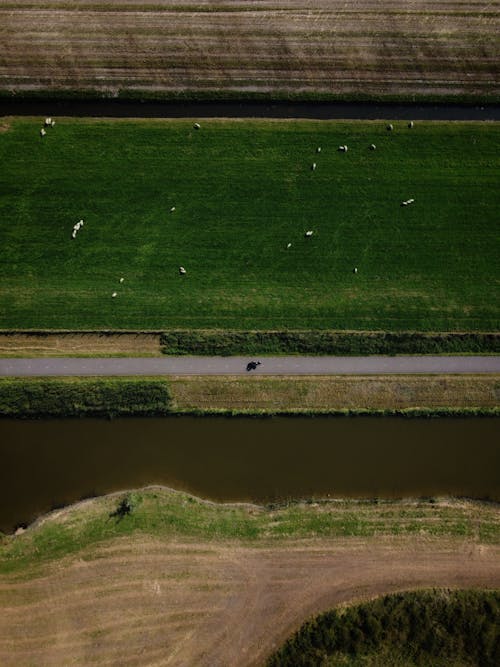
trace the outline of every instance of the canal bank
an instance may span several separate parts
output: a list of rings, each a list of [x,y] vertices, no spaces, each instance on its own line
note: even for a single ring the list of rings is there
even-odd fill
[[[2,463],[0,478],[0,528],[6,531],[20,522],[31,522],[36,516],[87,497],[154,484],[166,486],[219,502],[285,503],[292,499],[350,498],[383,499],[454,496],[500,500],[500,451],[497,446],[498,420],[493,418],[473,419],[345,419],[290,417],[267,419],[214,417],[204,420],[186,416],[160,419],[0,420],[0,456]]]

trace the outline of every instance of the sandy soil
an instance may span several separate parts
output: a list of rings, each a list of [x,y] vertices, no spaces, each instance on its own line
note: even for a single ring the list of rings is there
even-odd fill
[[[89,333],[72,333],[43,335],[27,334],[0,334],[0,356],[46,357],[50,356],[81,355],[116,355],[161,356],[160,339],[159,334],[117,333],[108,335]]]
[[[360,600],[393,591],[432,586],[465,587],[500,587],[500,547],[461,541],[439,541],[419,536],[409,539],[362,540],[357,538],[288,543],[270,548],[203,542],[182,542],[121,538],[89,555],[53,564],[44,573],[28,581],[5,578],[0,582],[0,663],[5,667],[24,665],[149,665],[231,667],[258,665],[309,616],[338,604]]]
[[[214,90],[353,93],[428,93],[441,94],[498,92],[499,56],[498,30],[500,14],[497,3],[474,0],[468,2],[420,0],[359,0],[347,3],[342,0],[220,0],[216,2],[193,0],[109,0],[99,3],[82,0],[34,0],[3,0],[0,10],[0,38],[3,46],[0,62],[0,89],[97,89],[113,95],[123,88],[155,91]]]

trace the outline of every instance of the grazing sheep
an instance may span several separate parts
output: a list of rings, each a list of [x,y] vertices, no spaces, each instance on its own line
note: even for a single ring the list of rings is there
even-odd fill
[[[52,122],[52,119],[49,117],[45,119],[45,123],[44,123],[46,127],[51,126]]]
[[[414,202],[415,200],[412,198],[411,198],[407,200],[407,203],[410,204]]]
[[[76,238],[76,234],[77,232],[74,228],[72,234],[73,235],[71,235],[74,240]]]
[[[117,292],[113,292],[111,296],[113,297],[111,298],[115,298],[117,296]]]
[[[402,201],[401,204],[401,206],[407,206],[408,204],[408,202],[406,201]]]
[[[186,274],[186,270],[182,265],[181,267],[180,265],[179,270],[180,275],[184,275]]]
[[[55,120],[51,120],[51,127],[54,127],[55,125]]]
[[[313,235],[313,231],[311,230],[309,230],[305,232],[305,237],[311,237]]]
[[[371,144],[370,146],[370,150],[374,150],[376,149],[376,145],[375,144]]]
[[[317,166],[316,163],[313,163],[311,168],[313,172],[314,171],[315,171]]]
[[[393,131],[393,128],[394,130],[393,124],[388,124],[386,129],[388,130],[386,131]]]
[[[120,283],[123,283],[124,282],[124,278],[122,276],[119,280]]]
[[[414,122],[412,121],[411,120],[408,124],[408,128],[411,129],[414,127]]]
[[[322,152],[321,151],[321,147],[318,147],[316,151],[318,153]]]
[[[40,131],[40,136],[43,137],[47,134],[46,133],[45,129],[42,128]]]
[[[356,274],[358,273],[358,268],[356,267],[353,268],[353,273]]]
[[[170,212],[174,213],[173,212],[177,209],[176,208],[174,205],[172,208],[171,206]]]
[[[292,245],[292,243],[288,243],[286,247],[288,250]]]
[[[341,145],[343,146],[339,146],[338,149],[339,152],[347,152],[348,148],[347,145]]]
[[[201,125],[200,124],[196,122],[193,127],[195,128],[193,129],[197,129],[197,130],[201,128]]]

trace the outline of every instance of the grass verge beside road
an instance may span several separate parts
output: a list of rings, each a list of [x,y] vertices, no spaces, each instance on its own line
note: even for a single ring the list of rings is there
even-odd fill
[[[434,333],[400,332],[324,331],[229,331],[207,330],[172,330],[162,334],[160,339],[161,349],[164,354],[226,355],[255,354],[357,355],[430,354],[494,354],[500,352],[500,333]]]
[[[168,382],[132,377],[130,378],[68,378],[60,379],[38,378],[28,380],[0,378],[0,415],[6,417],[36,418],[41,417],[125,416],[129,415],[140,416],[158,416],[169,413],[171,408],[171,397]]]
[[[487,415],[498,415],[500,399],[500,381],[497,375],[399,376],[368,376],[260,377],[204,376],[156,378],[0,378],[0,416],[26,418],[47,417],[147,415],[152,416],[183,414],[253,414],[257,415],[290,414],[327,414],[352,415],[359,414],[420,416]]]
[[[194,355],[255,355],[304,354],[309,355],[432,354],[494,354],[500,352],[500,334],[491,332],[463,333],[373,332],[314,330],[258,331],[202,330],[173,330],[166,332],[122,331],[0,331],[0,357],[34,357],[67,356],[72,357],[125,356]]]

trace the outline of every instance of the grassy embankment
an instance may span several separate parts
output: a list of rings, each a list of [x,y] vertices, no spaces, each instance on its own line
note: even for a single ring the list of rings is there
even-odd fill
[[[500,538],[498,505],[473,501],[455,501],[443,499],[392,501],[330,501],[293,504],[272,509],[249,505],[221,505],[201,500],[189,495],[160,488],[151,488],[132,492],[128,496],[133,511],[122,518],[110,516],[117,508],[124,494],[116,494],[86,501],[46,516],[20,537],[3,535],[0,549],[0,573],[15,572],[23,575],[32,574],[26,569],[91,548],[115,538],[129,535],[154,535],[156,539],[236,540],[276,544],[288,540],[335,537],[368,537],[425,535],[429,537],[472,538],[484,543],[498,544]]]
[[[1,173],[0,242],[2,248],[0,308],[2,329],[122,329],[167,331],[173,329],[413,331],[489,332],[498,330],[496,255],[498,236],[496,225],[499,128],[490,123],[417,123],[412,131],[400,122],[388,133],[383,122],[203,121],[201,131],[194,131],[190,121],[105,121],[60,119],[43,140],[38,135],[40,121],[20,119],[9,121],[0,136],[0,159],[10,167]],[[72,241],[72,225],[82,217],[86,224]],[[401,200],[413,197],[415,204],[401,208]],[[348,144],[348,154],[336,152],[339,144]],[[307,229],[315,231],[312,239],[303,238]],[[178,275],[179,265],[187,268],[187,276]]]
[[[38,417],[108,416],[144,415],[155,416],[182,414],[305,414],[355,415],[360,414],[416,416],[497,415],[500,389],[498,377],[481,375],[451,376],[365,376],[241,378],[228,376],[205,377],[142,378],[0,378],[0,416],[29,418]]]
[[[453,665],[480,665],[484,667],[495,667],[500,661],[500,645],[498,641],[498,628],[500,621],[500,591],[456,591],[438,590],[402,593],[383,597],[360,605],[324,613],[309,621],[277,652],[267,662],[268,667],[390,667],[417,667],[421,666],[446,667]]]
[[[156,332],[104,331],[99,332],[43,331],[0,331],[0,357],[41,357],[60,356],[83,357],[116,356],[135,356],[142,357],[168,355],[272,355],[295,354],[318,355],[421,354],[495,354],[500,352],[500,333],[443,333],[439,334],[410,332],[347,332],[310,330],[306,331],[238,331],[197,329],[199,330],[173,330],[163,333]]]

